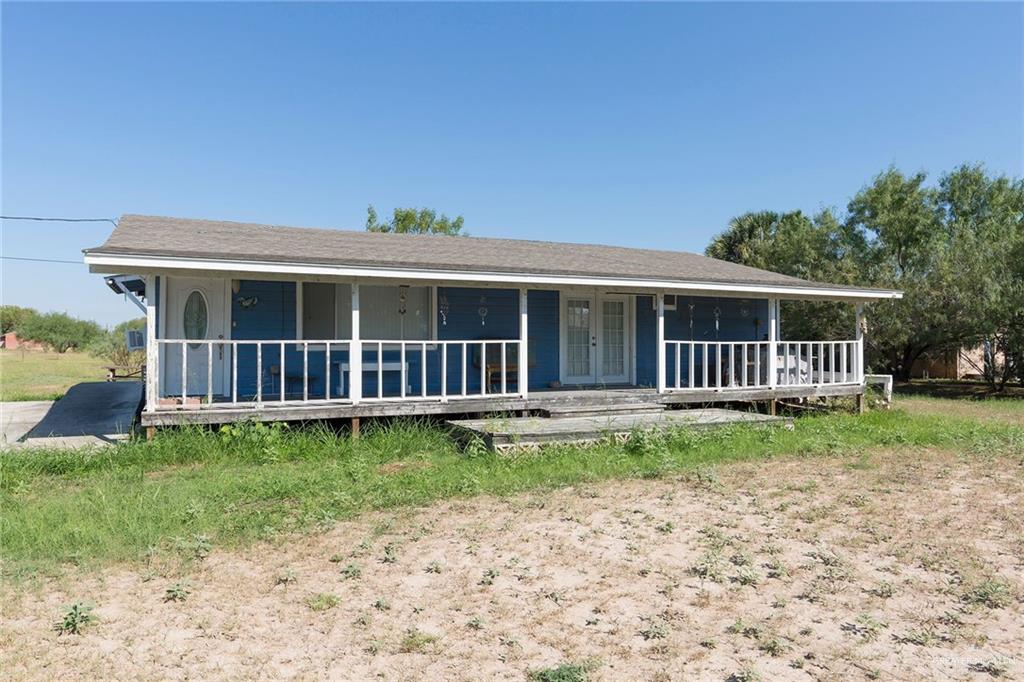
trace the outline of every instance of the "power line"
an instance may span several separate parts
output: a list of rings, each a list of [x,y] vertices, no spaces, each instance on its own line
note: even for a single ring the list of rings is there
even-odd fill
[[[84,265],[82,261],[63,260],[55,259],[6,256],[0,256],[3,260],[29,261],[34,262],[59,263],[67,264]]]
[[[62,218],[50,217],[28,216],[0,216],[0,219],[7,220],[47,221],[56,222],[108,222],[117,227],[117,222],[109,218]]]

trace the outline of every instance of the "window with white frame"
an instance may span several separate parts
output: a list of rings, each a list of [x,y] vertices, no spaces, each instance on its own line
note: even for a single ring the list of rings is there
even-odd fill
[[[432,338],[432,291],[431,287],[361,285],[360,290],[360,337],[367,340],[428,340]],[[351,285],[307,282],[302,284],[302,338],[310,340],[351,339]]]

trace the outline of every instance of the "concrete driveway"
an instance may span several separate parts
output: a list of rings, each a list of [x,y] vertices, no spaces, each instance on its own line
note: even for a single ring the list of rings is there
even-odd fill
[[[112,443],[129,436],[143,397],[143,384],[139,382],[86,382],[72,386],[60,400],[53,402],[44,401],[28,403],[8,402],[1,404],[4,445],[13,444],[23,438],[16,446],[71,447]]]

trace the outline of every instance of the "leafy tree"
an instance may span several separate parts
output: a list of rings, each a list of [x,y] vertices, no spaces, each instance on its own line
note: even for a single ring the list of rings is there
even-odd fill
[[[35,309],[13,305],[2,305],[0,308],[0,334],[5,334],[12,331],[17,331],[20,326],[30,317],[37,315],[38,313]]]
[[[367,211],[366,231],[377,232],[412,234],[439,234],[468,236],[468,233],[463,231],[464,218],[460,215],[452,219],[442,213],[439,217],[434,210],[425,208],[395,208],[391,220],[386,222],[379,221],[374,207],[369,205]]]
[[[20,335],[24,338],[44,343],[59,353],[63,353],[72,348],[83,348],[95,339],[102,331],[98,324],[92,321],[76,319],[64,313],[52,312],[45,314],[31,316],[22,323],[18,330]]]
[[[706,249],[706,254],[713,257],[815,281],[835,283],[855,283],[857,267],[850,257],[849,236],[832,211],[825,210],[810,218],[800,211],[779,214],[768,211],[744,214],[732,220],[727,230],[716,237]],[[853,312],[850,306],[829,302],[783,301],[782,313],[785,338],[807,340],[825,340],[849,335],[854,325]]]
[[[1011,377],[1024,375],[1024,182],[987,174],[983,167],[964,165],[940,177],[936,187],[926,186],[926,174],[905,175],[892,167],[877,176],[850,200],[844,220],[827,210],[809,219],[801,213],[750,212],[731,221],[728,229],[710,243],[707,255],[817,281],[903,289],[904,299],[878,302],[869,307],[868,362],[906,379],[919,356],[985,342],[1008,359],[1004,365],[987,364],[987,377],[994,388],[1001,388]],[[786,336],[813,339],[841,336],[852,328],[851,306],[802,302],[784,303],[783,317]]]
[[[145,350],[129,350],[127,346],[126,335],[127,330],[145,330],[146,318],[140,317],[118,324],[111,330],[102,332],[95,337],[89,345],[88,350],[91,354],[109,361],[114,366],[136,368],[145,362]]]

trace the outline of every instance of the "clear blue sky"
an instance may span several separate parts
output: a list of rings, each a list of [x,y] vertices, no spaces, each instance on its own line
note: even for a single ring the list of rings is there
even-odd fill
[[[982,162],[995,172],[1022,176],[1024,13],[1021,4],[659,4],[643,5],[3,4],[2,213],[112,218],[127,212],[362,229],[368,203],[387,214],[393,206],[427,206],[463,216],[473,235],[606,243],[700,251],[732,216],[750,210],[843,207],[854,192],[888,165],[937,174],[962,162]],[[69,311],[107,324],[137,315],[82,266],[4,261],[3,302]],[[80,249],[101,243],[111,227],[3,223],[3,254],[81,260]]]

